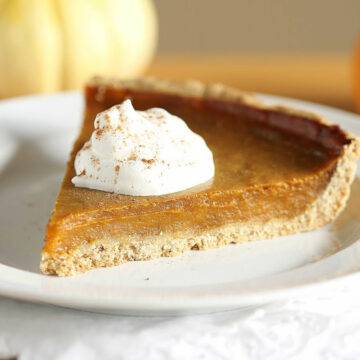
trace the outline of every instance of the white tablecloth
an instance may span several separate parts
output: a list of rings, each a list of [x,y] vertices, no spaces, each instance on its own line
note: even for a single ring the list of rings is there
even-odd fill
[[[27,303],[10,299],[0,298],[0,359],[15,356],[22,360],[115,359],[145,359],[149,360],[174,359],[257,359],[276,360],[280,359],[333,360],[360,360],[360,285],[353,282],[346,285],[338,284],[335,290],[295,299],[275,303],[261,307],[204,315],[196,315],[181,317],[142,317],[114,316],[89,313],[52,306]]]

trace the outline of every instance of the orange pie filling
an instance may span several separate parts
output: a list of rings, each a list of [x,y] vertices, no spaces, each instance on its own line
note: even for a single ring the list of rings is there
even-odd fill
[[[285,220],[293,218],[304,212],[324,190],[336,168],[337,159],[341,156],[343,145],[347,143],[346,137],[337,126],[322,127],[317,123],[295,115],[271,112],[245,105],[214,100],[180,97],[175,95],[116,89],[107,89],[106,97],[100,98],[97,87],[87,87],[87,110],[81,134],[74,147],[56,208],[47,229],[47,238],[44,251],[53,256],[64,253],[70,254],[79,246],[100,240],[127,239],[142,241],[155,235],[168,235],[175,239],[178,235],[192,237],[228,224],[245,222],[264,223],[274,219]],[[136,109],[143,110],[153,107],[161,107],[185,120],[190,129],[202,136],[213,153],[215,165],[215,177],[209,182],[181,192],[160,196],[136,197],[74,187],[70,180],[75,175],[73,163],[75,155],[93,131],[93,122],[97,113],[123,101],[130,97]]]

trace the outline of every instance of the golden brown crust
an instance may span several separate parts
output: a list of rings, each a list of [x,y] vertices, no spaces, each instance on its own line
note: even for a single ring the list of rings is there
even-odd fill
[[[213,83],[205,84],[196,80],[178,81],[174,81],[166,79],[160,79],[153,77],[149,77],[126,80],[120,80],[112,78],[100,77],[93,78],[88,82],[87,87],[93,87],[97,88],[97,92],[96,96],[100,101],[107,88],[114,89],[125,89],[149,92],[165,93],[170,94],[188,97],[202,98],[209,100],[216,100],[240,103],[251,108],[264,110],[293,117],[293,118],[310,120],[314,124],[319,124],[319,128],[325,128],[324,125],[329,129],[331,125],[323,116],[307,111],[280,105],[270,106],[264,103],[252,93],[246,92],[218,83]],[[356,137],[351,133],[341,130],[335,126],[333,138],[336,138],[336,132],[339,138],[340,143],[355,141]],[[298,135],[302,136],[306,136],[306,131]],[[292,131],[296,130],[292,127]],[[343,144],[339,144],[341,148]]]
[[[337,162],[336,168],[328,185],[318,198],[300,215],[286,221],[275,219],[263,224],[249,222],[238,224],[229,224],[194,237],[190,238],[179,235],[175,238],[168,235],[162,235],[147,239],[138,239],[114,242],[110,242],[103,239],[79,247],[70,255],[53,258],[45,251],[42,256],[41,269],[45,274],[55,274],[59,276],[68,276],[84,272],[96,267],[118,265],[127,261],[140,260],[147,260],[163,256],[175,256],[191,249],[205,249],[217,247],[232,243],[237,243],[268,238],[300,232],[313,230],[333,221],[344,207],[350,193],[350,186],[354,178],[356,169],[356,160],[360,153],[360,140],[352,134],[346,133],[350,143],[343,146],[343,151]],[[146,79],[122,81],[100,78],[94,78],[89,84],[98,87],[99,97],[103,89],[110,87],[165,92],[187,96],[222,99],[241,102],[258,108],[271,109],[288,114],[304,117],[323,124],[328,124],[322,117],[315,114],[284,107],[269,107],[261,103],[255,96],[218,84],[204,85],[197,82],[174,83],[166,80]]]
[[[162,92],[184,96],[232,101],[240,102],[244,104],[264,109],[277,111],[286,114],[298,116],[305,118],[324,124],[329,124],[323,117],[317,114],[303,110],[296,109],[280,105],[272,106],[267,105],[258,99],[254,94],[247,92],[218,83],[211,83],[207,84],[194,80],[189,80],[180,82],[164,79],[160,79],[152,77],[148,77],[128,80],[120,80],[112,78],[100,77],[98,76],[91,79],[87,85],[90,86],[98,87],[99,91],[99,96],[101,96],[101,92],[108,88],[124,88],[136,90],[142,90],[152,92]]]

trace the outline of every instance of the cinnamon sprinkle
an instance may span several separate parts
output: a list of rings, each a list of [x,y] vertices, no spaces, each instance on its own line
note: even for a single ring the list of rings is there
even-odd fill
[[[151,164],[155,162],[155,160],[153,159],[141,159],[141,161],[147,164]]]
[[[104,130],[102,129],[100,129],[96,131],[96,136],[100,138],[103,134]]]

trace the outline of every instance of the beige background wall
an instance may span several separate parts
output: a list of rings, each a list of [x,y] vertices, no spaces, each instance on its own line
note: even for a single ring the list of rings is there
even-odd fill
[[[164,53],[179,52],[326,52],[339,52],[350,51],[356,38],[360,33],[360,0],[154,0],[158,11],[160,32],[159,51]]]

